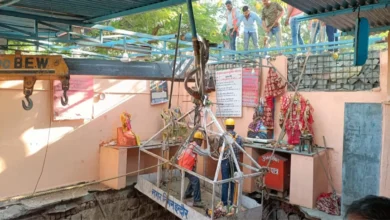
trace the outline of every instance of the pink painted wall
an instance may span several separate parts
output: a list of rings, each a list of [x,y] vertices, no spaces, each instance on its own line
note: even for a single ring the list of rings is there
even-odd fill
[[[344,121],[344,107],[345,103],[381,103],[386,102],[388,89],[387,80],[389,74],[388,69],[388,52],[386,51],[380,53],[381,66],[380,77],[381,87],[372,91],[350,92],[300,92],[305,98],[309,99],[314,109],[314,121],[315,143],[323,146],[323,136],[325,136],[328,147],[333,148],[330,152],[331,175],[333,176],[334,185],[337,192],[341,194],[342,186],[342,163],[343,143]],[[389,137],[390,135],[389,116],[385,116],[386,124],[383,128],[383,135],[384,139],[383,144],[381,187],[381,192],[386,195],[390,196],[390,190],[388,186],[387,176],[389,175],[388,168],[390,153],[388,149],[390,145]],[[242,118],[236,118],[236,130],[241,136],[246,136],[248,126],[252,119],[253,109],[251,108],[243,107],[243,114]],[[278,57],[273,63],[276,67],[283,75],[287,76],[287,61],[285,57]],[[275,126],[275,137],[277,138],[281,131],[277,120],[279,116],[280,101],[277,99],[276,105]],[[254,178],[245,180],[244,185],[244,190],[249,192],[255,190]],[[266,78],[267,68],[263,68],[261,91],[261,94],[264,94],[264,83]],[[246,149],[255,158],[259,155],[255,150]],[[244,163],[251,164],[248,158],[244,157]],[[211,100],[215,100],[215,92],[210,97]],[[249,172],[249,169],[244,169],[245,174]],[[384,114],[390,110],[385,110]],[[323,172],[323,170],[318,170],[318,172]],[[332,189],[329,186],[329,191]]]
[[[38,191],[82,182],[95,180],[99,178],[99,142],[116,137],[116,127],[120,126],[120,113],[125,110],[132,114],[132,124],[135,131],[144,140],[151,136],[161,128],[162,124],[159,114],[166,105],[150,106],[149,82],[145,81],[117,80],[104,80],[94,79],[94,91],[96,95],[102,92],[106,92],[106,99],[93,103],[94,119],[90,121],[70,121],[50,122],[51,108],[50,100],[49,83],[38,81],[33,95],[34,107],[31,111],[24,111],[21,106],[21,101],[23,97],[21,81],[0,82],[0,103],[3,103],[0,111],[3,126],[0,127],[0,182],[4,183],[0,189],[0,198],[32,193],[40,173],[47,143],[49,143],[46,165],[40,182],[38,186]],[[309,99],[314,108],[314,127],[316,143],[323,145],[322,136],[326,137],[328,147],[335,148],[330,152],[331,164],[331,171],[337,191],[341,193],[341,181],[343,138],[344,106],[345,102],[368,102],[381,103],[386,101],[387,94],[388,56],[384,51],[381,55],[381,88],[374,91],[360,92],[302,92],[302,96]],[[252,119],[253,109],[243,107],[243,117],[236,120],[238,133],[246,137],[247,127]],[[183,89],[177,89],[177,83],[174,92],[174,106],[179,104],[184,112],[192,107],[191,102],[182,102],[191,100],[189,96],[184,93]],[[382,161],[381,193],[390,195],[387,185],[387,170],[388,162]],[[287,72],[286,58],[278,57],[274,64],[285,76]],[[247,192],[254,188],[254,179],[245,181],[244,188]],[[390,142],[384,137],[384,149],[382,158],[386,158],[390,153],[386,147]],[[384,136],[389,136],[388,116],[386,116]],[[261,89],[263,90],[267,69],[263,69]],[[275,125],[277,138],[280,131],[276,121]],[[276,109],[279,109],[279,100],[276,104]],[[215,92],[210,98],[215,100]],[[244,157],[244,162],[249,160]],[[276,120],[279,114],[277,110]]]
[[[158,131],[162,125],[160,114],[163,108],[167,108],[166,104],[150,106],[149,81],[109,80],[94,79],[94,91],[96,96],[101,92],[106,92],[106,98],[93,104],[94,119],[89,121],[82,120],[50,122],[51,109],[49,83],[48,81],[37,81],[32,98],[34,105],[33,110],[25,111],[21,105],[21,101],[24,97],[22,91],[23,81],[12,81],[0,82],[0,103],[3,103],[0,112],[3,126],[0,127],[0,181],[1,185],[0,192],[0,198],[32,193],[36,184],[41,170],[47,144],[49,144],[45,168],[38,186],[37,191],[99,179],[99,143],[116,137],[116,128],[121,126],[120,115],[124,110],[132,114],[132,125],[135,132],[144,140],[148,138]],[[178,89],[176,85],[174,91],[173,107],[177,105],[178,95]]]

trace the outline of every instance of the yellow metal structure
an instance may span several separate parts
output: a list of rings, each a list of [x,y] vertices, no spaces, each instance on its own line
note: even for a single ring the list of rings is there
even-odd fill
[[[33,108],[33,103],[30,97],[32,94],[36,80],[60,80],[62,84],[63,96],[65,97],[61,97],[61,103],[65,106],[68,102],[67,92],[69,89],[69,70],[62,56],[34,55],[23,55],[19,52],[16,52],[15,55],[0,55],[0,80],[24,80],[23,92],[28,103],[27,106],[23,100],[22,105],[25,110],[29,110]]]

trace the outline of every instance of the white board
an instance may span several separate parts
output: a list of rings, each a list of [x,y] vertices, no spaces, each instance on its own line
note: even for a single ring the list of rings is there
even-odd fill
[[[242,117],[242,68],[232,69],[226,70],[216,71],[216,84],[217,106],[217,117]]]

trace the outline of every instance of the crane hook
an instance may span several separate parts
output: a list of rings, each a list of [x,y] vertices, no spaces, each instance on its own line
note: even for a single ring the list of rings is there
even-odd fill
[[[63,97],[61,97],[61,103],[64,107],[65,106],[68,104],[68,99],[67,92],[65,89],[63,92]]]
[[[22,107],[26,110],[31,110],[33,106],[33,102],[27,94],[25,97],[28,103],[28,104],[27,106],[24,100],[22,100]]]

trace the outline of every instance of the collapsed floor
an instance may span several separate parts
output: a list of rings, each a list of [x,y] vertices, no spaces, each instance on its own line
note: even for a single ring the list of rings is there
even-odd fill
[[[0,219],[44,220],[70,219],[75,220],[95,220],[106,219],[119,220],[138,219],[136,220],[157,219],[176,220],[178,218],[146,196],[135,189],[135,183],[122,190],[110,190],[101,186],[90,188],[83,188],[35,197],[17,202],[3,202],[0,206]]]

